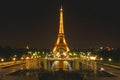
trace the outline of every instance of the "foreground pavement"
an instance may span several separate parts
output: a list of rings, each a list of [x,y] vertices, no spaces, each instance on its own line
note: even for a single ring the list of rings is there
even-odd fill
[[[23,74],[22,72],[19,74],[15,72],[18,71],[24,68],[25,66],[25,64],[19,64],[21,65],[17,65],[4,68],[0,68],[0,80],[120,80],[120,74],[119,76],[120,72],[119,74],[120,71],[113,68],[111,70],[111,67],[107,67],[106,69],[106,66],[100,66],[105,68],[105,71],[110,72],[108,73],[116,75],[114,76],[101,76],[91,75],[93,76],[85,75],[81,74],[81,71],[72,71],[68,72],[64,71],[50,72],[43,72],[45,71],[38,73],[37,73],[33,75],[30,75],[32,74],[26,72],[26,73]],[[10,75],[10,73],[15,73],[12,75]],[[34,72],[33,70],[32,73]],[[15,64],[17,64],[16,62]]]

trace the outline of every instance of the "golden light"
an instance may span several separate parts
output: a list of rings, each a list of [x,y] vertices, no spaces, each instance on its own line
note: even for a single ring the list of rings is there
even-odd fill
[[[58,58],[60,54],[59,53],[58,51],[56,54],[56,55]]]
[[[27,60],[31,58],[27,57],[26,57]]]
[[[100,60],[103,60],[103,58],[100,58]]]
[[[108,61],[112,61],[111,57],[110,59],[109,57]]]
[[[21,57],[21,61],[22,60],[25,58]]]
[[[17,60],[15,59],[17,58],[13,58],[13,61]]]
[[[2,57],[1,62],[4,62],[4,59]]]
[[[26,49],[29,49],[29,46],[27,44]]]
[[[69,63],[66,61],[64,61],[65,66],[67,64]]]
[[[55,61],[56,66],[59,62],[60,61]]]
[[[104,68],[102,67],[101,66],[100,71],[104,71]]]
[[[90,59],[92,60],[96,60],[96,56],[91,56]]]
[[[66,56],[68,55],[64,52],[63,55]]]

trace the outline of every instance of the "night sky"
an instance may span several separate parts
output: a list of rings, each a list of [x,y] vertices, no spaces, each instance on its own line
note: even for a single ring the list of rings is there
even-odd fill
[[[119,2],[116,1],[118,0],[41,0],[37,1],[33,0],[4,0],[0,1],[0,46],[8,46],[17,48],[21,48],[26,46],[28,44],[33,48],[39,48],[37,49],[44,48],[48,48],[52,49],[53,48],[57,38],[59,26],[59,10],[62,3],[64,14],[64,27],[66,40],[70,48],[70,49],[75,48],[84,48],[97,47],[101,45],[102,44],[111,46],[115,48],[120,48],[120,7]]]

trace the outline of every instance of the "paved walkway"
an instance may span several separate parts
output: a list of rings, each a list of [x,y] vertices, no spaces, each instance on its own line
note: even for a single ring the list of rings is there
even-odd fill
[[[23,68],[24,66],[25,68],[25,64],[22,64],[22,63],[18,61],[19,62],[13,63],[14,62],[9,62],[1,64],[0,69],[0,80],[11,80],[7,77],[11,77],[9,76],[8,75],[8,74],[14,72]],[[11,79],[12,80],[15,78]],[[19,65],[18,66],[18,64],[19,64]]]

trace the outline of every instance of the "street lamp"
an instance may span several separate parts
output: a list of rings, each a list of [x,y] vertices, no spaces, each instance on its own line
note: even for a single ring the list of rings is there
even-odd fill
[[[13,61],[17,60],[15,59],[17,58],[13,58]]]
[[[26,57],[26,60],[31,59],[28,57]]]
[[[12,60],[14,61],[15,64],[16,62],[16,60],[15,56]]]
[[[2,57],[1,62],[4,62],[4,59]]]
[[[25,58],[21,57],[21,61],[22,60]]]
[[[111,57],[110,59],[109,57],[108,61],[112,61]]]
[[[100,60],[103,60],[103,58],[100,58]]]

